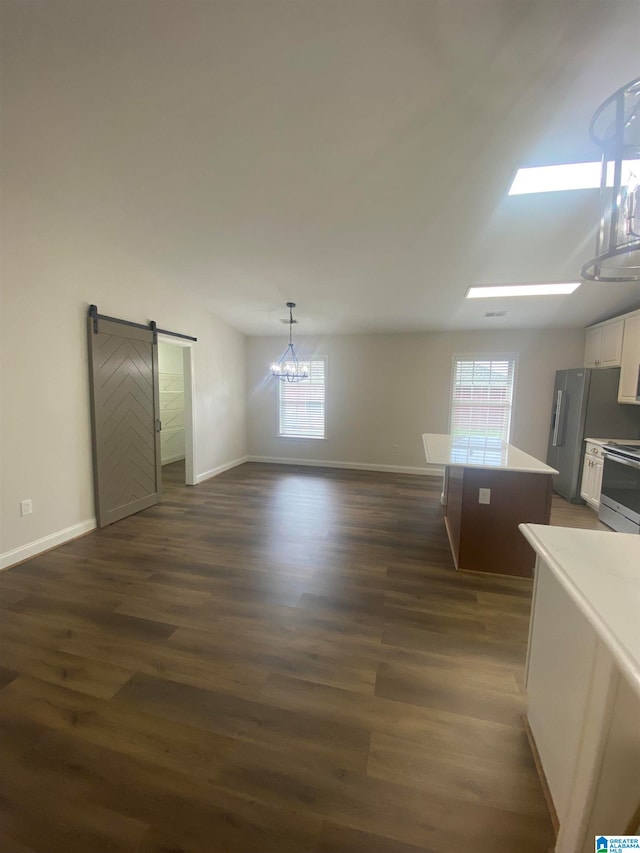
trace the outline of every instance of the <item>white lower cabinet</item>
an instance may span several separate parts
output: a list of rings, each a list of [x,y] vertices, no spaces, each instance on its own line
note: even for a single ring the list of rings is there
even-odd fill
[[[585,712],[588,704],[594,658],[597,642],[595,632],[544,563],[538,558],[536,573],[534,606],[527,666],[528,720],[536,743],[549,789],[559,820],[563,821],[569,808],[573,781],[581,745],[581,737]]]
[[[629,819],[640,801],[640,752],[639,725],[640,703],[636,694],[625,679],[619,678],[614,696],[610,726],[603,744],[603,759],[592,803],[586,837],[588,842],[605,828],[613,826],[628,829]],[[640,827],[634,826],[630,832],[637,833]]]
[[[581,486],[581,496],[592,509],[598,512],[600,504],[600,495],[602,483],[603,467],[602,449],[599,445],[587,442],[586,450],[584,459]]]
[[[624,833],[640,797],[640,730],[640,695],[632,687],[593,628],[543,559],[538,555],[527,664],[528,720],[559,823],[555,853],[593,853],[594,835],[612,835]]]

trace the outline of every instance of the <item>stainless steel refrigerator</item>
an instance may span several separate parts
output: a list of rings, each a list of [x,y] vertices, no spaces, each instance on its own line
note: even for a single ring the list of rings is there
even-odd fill
[[[556,372],[547,458],[547,463],[560,472],[554,478],[553,490],[572,502],[581,502],[580,489],[586,438],[640,438],[640,406],[617,403],[617,392],[620,374],[619,368],[603,369],[578,368]]]

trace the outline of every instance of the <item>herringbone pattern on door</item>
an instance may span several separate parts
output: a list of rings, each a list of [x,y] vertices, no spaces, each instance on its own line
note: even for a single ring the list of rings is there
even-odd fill
[[[104,485],[107,498],[107,508],[111,509],[155,491],[155,441],[153,387],[153,374],[149,347],[141,342],[124,339],[116,340],[116,348],[111,352],[115,337],[105,335],[99,352],[107,351],[108,355],[101,367],[101,384],[98,395],[103,426],[103,447]]]
[[[110,329],[102,329],[91,337],[93,379],[96,467],[100,524],[104,524],[148,506],[158,493],[156,434],[156,404],[155,400],[153,346],[151,334],[149,340],[139,339],[139,330],[133,330],[133,336],[125,326],[113,332],[113,323]]]

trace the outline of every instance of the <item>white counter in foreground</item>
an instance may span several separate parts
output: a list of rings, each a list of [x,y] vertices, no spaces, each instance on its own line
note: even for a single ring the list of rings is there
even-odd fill
[[[457,466],[519,472],[550,474],[557,474],[556,470],[521,450],[499,439],[486,437],[461,437],[448,434],[423,434],[423,441],[427,463],[444,466]]]
[[[522,524],[520,529],[527,540],[542,558],[608,649],[640,698],[640,535],[573,529],[533,524]]]
[[[522,524],[519,528],[537,554],[526,672],[528,700],[527,719],[547,787],[559,824],[555,853],[592,853],[594,836],[634,834],[639,827],[630,825],[640,797],[640,539],[638,535]]]

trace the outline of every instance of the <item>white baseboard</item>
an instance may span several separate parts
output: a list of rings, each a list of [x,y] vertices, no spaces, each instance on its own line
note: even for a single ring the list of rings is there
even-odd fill
[[[182,454],[177,454],[169,457],[162,460],[161,465],[163,466],[178,461],[185,459],[185,453],[180,453]]]
[[[215,468],[196,475],[196,484],[203,482],[224,472],[245,463],[245,462],[249,461],[249,457],[245,456]]]
[[[80,536],[96,528],[96,518],[91,518],[44,537],[0,555],[0,571],[9,568],[14,565]]]
[[[247,461],[264,463],[298,465],[317,467],[325,467],[343,469],[349,469],[389,473],[401,473],[425,476],[443,476],[444,468],[440,466],[429,466],[419,467],[386,465],[370,463],[354,463],[342,461],[332,461],[253,456],[247,456]]]
[[[380,465],[369,463],[354,463],[339,461],[331,461],[252,456],[245,456],[197,475],[195,480],[198,484],[249,461],[276,464],[301,465],[311,467],[323,467],[393,473],[405,473],[426,476],[442,476],[445,470],[440,466],[420,467]],[[24,561],[85,534],[97,527],[96,518],[91,518],[4,553],[0,555],[0,571],[7,569],[16,564]]]

